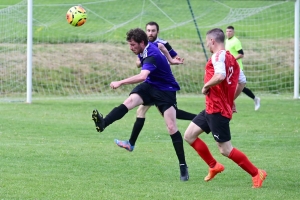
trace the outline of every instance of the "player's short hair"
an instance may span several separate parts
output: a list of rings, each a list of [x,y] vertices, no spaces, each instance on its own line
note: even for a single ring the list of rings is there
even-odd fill
[[[133,40],[138,43],[141,43],[143,40],[145,45],[149,44],[148,43],[148,39],[146,34],[143,30],[139,28],[134,28],[136,29],[131,29],[126,33],[127,37],[126,39],[128,42],[132,40]]]
[[[230,26],[227,27],[227,29],[231,29],[234,30],[234,27],[230,25]]]
[[[159,26],[156,22],[152,21],[151,21],[147,23],[146,26],[147,27],[149,25],[153,26],[154,24],[156,26],[157,30],[158,33],[159,31]]]
[[[205,34],[208,36],[212,38],[217,42],[220,43],[224,43],[225,39],[225,35],[222,29],[218,28],[215,28],[210,30]]]

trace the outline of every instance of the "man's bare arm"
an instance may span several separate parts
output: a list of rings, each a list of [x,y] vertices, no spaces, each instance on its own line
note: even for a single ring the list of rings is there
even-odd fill
[[[176,58],[172,58],[169,53],[168,51],[163,44],[159,43],[157,43],[158,45],[158,47],[161,51],[166,57],[171,65],[174,65],[183,64],[183,59],[179,58],[180,59]]]
[[[139,83],[145,80],[148,76],[150,72],[149,70],[141,70],[140,74],[135,75],[125,79],[118,81],[114,81],[110,83],[110,87],[113,89],[117,89],[119,87],[123,85]]]

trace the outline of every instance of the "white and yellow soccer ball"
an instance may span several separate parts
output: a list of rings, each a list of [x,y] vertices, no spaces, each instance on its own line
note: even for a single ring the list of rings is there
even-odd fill
[[[87,18],[87,14],[85,9],[81,6],[72,6],[67,12],[66,16],[67,22],[73,26],[81,26],[86,22]]]

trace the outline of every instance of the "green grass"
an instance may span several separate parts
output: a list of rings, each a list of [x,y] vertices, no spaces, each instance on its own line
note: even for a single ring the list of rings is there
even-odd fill
[[[105,115],[114,107],[120,104],[126,97],[105,97],[91,100],[83,99],[72,100],[68,99],[61,99],[35,100],[31,105],[19,102],[1,102],[0,129],[0,199],[7,199],[262,199],[266,200],[283,199],[298,199],[300,194],[299,189],[299,144],[300,140],[299,131],[300,120],[299,115],[300,105],[298,100],[275,96],[262,96],[261,107],[260,111],[254,111],[253,101],[245,96],[239,97],[236,102],[238,111],[231,122],[232,140],[233,145],[243,151],[254,164],[268,172],[268,176],[261,189],[251,189],[251,177],[230,160],[220,155],[211,135],[202,134],[201,138],[207,143],[216,159],[225,165],[226,170],[212,181],[207,183],[202,180],[207,173],[207,167],[190,146],[184,142],[187,162],[189,166],[190,178],[189,182],[180,182],[177,161],[171,141],[163,121],[155,108],[149,109],[145,126],[136,144],[135,150],[131,153],[117,147],[113,142],[113,138],[128,139],[135,117],[135,110],[130,111],[124,118],[107,127],[103,133],[97,133],[91,118],[91,112],[95,107]],[[204,100],[202,96],[192,97],[181,96],[178,100],[179,107],[184,110],[198,112],[204,108]],[[177,121],[182,135],[190,122],[185,121]]]

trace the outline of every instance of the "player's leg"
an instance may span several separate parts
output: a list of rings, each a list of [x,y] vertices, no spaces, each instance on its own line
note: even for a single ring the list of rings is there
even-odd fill
[[[121,104],[110,111],[110,112],[104,119],[103,117],[101,113],[100,113],[96,110],[93,111],[92,117],[94,121],[96,126],[96,130],[99,132],[101,132],[108,126],[114,122],[120,119],[130,110],[137,106],[142,104],[143,102],[142,98],[137,94],[135,93],[133,93]]]
[[[253,93],[249,88],[245,87],[244,87],[242,91],[244,93],[249,97],[253,99],[254,100],[255,99],[255,95]]]
[[[248,96],[253,99],[255,106],[255,110],[258,110],[260,107],[260,98],[255,96],[254,94],[249,88],[245,87],[244,86],[243,93],[244,93]]]
[[[204,141],[203,141],[198,137],[201,133],[205,132],[208,133],[210,132],[210,128],[206,120],[205,115],[205,110],[204,110],[198,114],[189,125],[185,132],[184,137],[185,141],[187,141],[194,149],[198,154],[206,163],[209,167],[209,171],[208,175],[204,178],[205,181],[209,181],[214,178],[215,175],[223,171],[224,169],[223,165],[222,165],[215,160],[207,146]]]
[[[133,127],[131,135],[129,140],[130,144],[134,146],[137,139],[144,125],[146,112],[148,111],[151,106],[148,106],[140,105],[137,110],[137,117]]]
[[[183,139],[181,134],[177,127],[176,120],[176,110],[172,105],[168,108],[163,106],[158,107],[161,113],[163,113],[163,114],[167,128],[173,143],[173,146],[175,150],[179,162],[180,170],[180,180],[185,181],[189,180],[188,168],[186,163],[184,150],[183,143]]]
[[[152,102],[151,99],[148,94],[148,91],[151,86],[149,84],[145,83],[140,83],[142,84],[137,85],[131,92],[129,97],[119,106],[114,108],[105,118],[96,110],[93,111],[92,118],[94,120],[96,127],[97,132],[102,132],[104,129],[115,121],[120,119],[130,110],[135,107],[144,103],[147,103]]]
[[[252,176],[253,184],[252,188],[257,188],[261,187],[263,182],[265,179],[267,175],[267,173],[263,170],[257,168],[248,158],[243,152],[232,146],[231,141],[226,141],[228,142],[218,143],[217,144],[219,149],[222,154],[227,157],[231,159],[245,171]]]
[[[177,105],[176,98],[176,92],[174,91],[163,91],[153,88],[151,92],[151,96],[153,97],[156,106],[164,118],[168,131],[172,140],[173,146],[179,162],[180,174],[180,180],[184,181],[188,181],[189,177],[188,169],[185,158],[185,154],[183,144],[183,139],[181,134],[177,127],[176,120],[176,108],[177,110],[176,103]]]
[[[231,143],[231,137],[229,125],[230,119],[224,117],[219,114],[221,113],[218,113],[211,115],[208,117],[212,132],[214,138],[217,143],[219,150],[222,155],[227,157],[234,161],[237,164],[248,173],[252,176],[255,181],[253,181],[253,187],[261,187],[262,183],[265,178],[267,174],[262,169],[261,171],[263,174],[262,179],[257,179],[259,172],[260,172],[258,168],[253,165],[244,153],[233,147]]]
[[[186,120],[190,120],[190,121],[194,119],[195,116],[196,118],[196,114],[190,113],[186,111],[178,109],[177,109],[176,113],[176,117],[177,119]]]
[[[124,148],[129,151],[133,151],[136,141],[144,125],[145,119],[145,115],[148,110],[151,106],[148,106],[140,105],[137,110],[137,117],[133,127],[131,135],[129,140],[126,140],[124,141],[116,139],[114,140],[116,144],[120,147]]]

